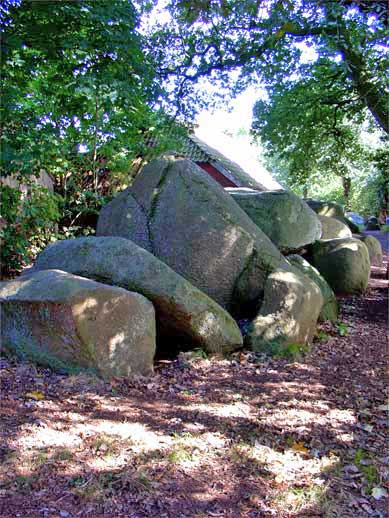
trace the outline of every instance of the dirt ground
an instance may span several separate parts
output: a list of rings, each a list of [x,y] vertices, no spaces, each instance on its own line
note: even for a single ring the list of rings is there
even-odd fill
[[[68,376],[8,358],[1,358],[1,418],[2,426],[1,453],[0,512],[2,517],[59,517],[198,518],[221,517],[241,518],[334,517],[388,517],[388,454],[386,429],[388,413],[386,373],[388,345],[388,281],[384,279],[388,255],[386,251],[384,268],[373,267],[369,288],[363,297],[342,298],[339,325],[322,325],[310,352],[303,358],[268,358],[250,353],[237,353],[227,358],[205,356],[202,351],[183,354],[175,360],[158,362],[155,377],[128,382],[119,378],[107,383],[86,375]],[[388,234],[382,237],[382,244],[388,249]]]

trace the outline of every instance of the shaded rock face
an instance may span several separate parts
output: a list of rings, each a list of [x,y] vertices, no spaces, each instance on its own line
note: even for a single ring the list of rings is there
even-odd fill
[[[339,204],[335,202],[324,201],[309,199],[304,200],[315,213],[321,216],[333,217],[334,218],[338,217],[343,218],[344,216],[344,208]]]
[[[352,238],[352,233],[349,227],[347,226],[341,221],[335,218],[326,216],[319,216],[318,217],[321,223],[322,229],[322,233],[321,240],[330,240],[340,238]]]
[[[366,245],[368,251],[371,265],[378,266],[376,267],[381,267],[383,263],[383,255],[381,243],[374,236],[368,235],[363,235],[358,238]]]
[[[253,222],[225,190],[197,166],[188,160],[156,160],[147,165],[137,177],[132,187],[105,207],[99,218],[97,231],[98,235],[110,232],[131,239],[148,250],[238,318],[246,315],[262,298],[267,276],[279,267],[288,268],[288,264],[274,244]],[[133,225],[133,213],[136,220],[139,213],[146,214],[147,224]],[[134,212],[131,207],[135,201],[138,208]],[[126,196],[132,202],[124,202]],[[129,211],[122,208],[129,207]]]
[[[116,376],[132,377],[136,375],[150,375],[153,371],[153,362],[156,346],[155,312],[152,304],[144,296],[119,288],[109,286],[57,270],[45,270],[26,275],[15,280],[0,284],[1,330],[3,346],[19,354],[55,367],[59,365],[88,368],[92,369],[105,378]]]
[[[229,193],[250,218],[270,239],[282,252],[286,253],[290,251],[297,250],[321,238],[321,226],[317,216],[311,208],[302,200],[292,192],[283,190],[260,192],[252,190],[232,189],[228,189]]]
[[[367,230],[380,230],[380,227],[378,219],[374,215],[367,220],[366,229]]]
[[[370,271],[370,263],[368,250],[365,244],[359,240],[354,238],[345,238],[326,241],[318,241],[312,247],[312,264],[317,268],[336,294],[355,294],[363,292],[367,287]]]
[[[311,342],[315,333],[317,320],[323,304],[323,298],[318,285],[297,269],[293,268],[287,271],[280,269],[269,275],[266,282],[264,300],[259,313],[249,327],[248,334],[246,340],[253,350],[258,351],[281,347],[288,344],[302,344]]]
[[[320,289],[323,299],[323,304],[319,316],[319,320],[335,322],[338,320],[338,305],[335,294],[324,278],[320,274],[318,270],[302,257],[294,254],[288,256],[288,261],[304,274],[308,276]]]
[[[151,254],[131,241],[123,238],[113,237],[89,237],[76,239],[59,241],[46,248],[37,259],[33,270],[42,270],[56,268],[88,278],[94,279],[110,285],[114,285],[143,294],[155,305],[158,328],[158,333],[162,338],[162,346],[168,347],[171,340],[180,341],[191,346],[204,348],[207,352],[224,352],[234,350],[242,345],[242,337],[239,329],[232,317],[215,302]]]
[[[359,228],[358,224],[354,223],[352,220],[347,217],[342,217],[344,218],[337,217],[337,219],[343,223],[350,229],[351,233],[357,233],[359,232]]]

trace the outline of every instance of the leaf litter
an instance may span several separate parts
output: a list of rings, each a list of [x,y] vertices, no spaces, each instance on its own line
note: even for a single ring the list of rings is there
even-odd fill
[[[323,324],[311,351],[302,359],[275,359],[248,352],[239,352],[225,358],[197,352],[181,354],[176,360],[158,362],[154,378],[105,382],[85,374],[66,376],[10,358],[1,358],[1,411],[2,415],[0,515],[10,517],[149,517],[188,518],[229,517],[233,518],[302,517],[385,517],[388,503],[387,408],[385,377],[385,338],[387,334],[388,299],[384,271],[376,268],[369,288],[362,298],[348,297],[342,300],[340,321],[337,325]]]

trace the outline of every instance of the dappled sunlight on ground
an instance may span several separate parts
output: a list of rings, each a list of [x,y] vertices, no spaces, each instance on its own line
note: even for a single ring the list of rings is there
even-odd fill
[[[342,300],[342,334],[333,326],[323,325],[321,338],[304,360],[272,359],[253,353],[236,353],[227,358],[183,354],[175,361],[160,361],[153,378],[128,381],[121,379],[104,382],[88,375],[66,376],[11,360],[2,359],[2,419],[5,424],[0,451],[2,456],[0,502],[3,516],[49,517],[108,516],[135,518],[202,518],[217,517],[244,518],[335,517],[350,518],[372,516],[384,518],[386,486],[384,373],[383,338],[387,330],[387,300],[381,288],[370,288],[363,300],[353,297]]]

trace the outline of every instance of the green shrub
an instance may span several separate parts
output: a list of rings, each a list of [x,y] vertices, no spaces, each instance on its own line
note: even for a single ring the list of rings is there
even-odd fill
[[[0,185],[0,198],[1,216],[4,221],[0,231],[2,275],[7,276],[19,270],[31,260],[50,240],[56,229],[56,223],[59,219],[61,214],[60,209],[62,199],[59,195],[51,193],[46,188],[39,186],[31,186],[27,195],[24,196],[20,190],[6,185]]]

